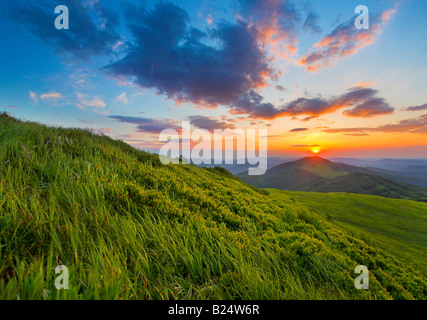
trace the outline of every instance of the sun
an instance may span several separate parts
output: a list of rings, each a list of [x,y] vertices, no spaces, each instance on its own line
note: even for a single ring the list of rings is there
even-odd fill
[[[311,151],[315,154],[318,154],[319,153],[319,149],[314,149]]]

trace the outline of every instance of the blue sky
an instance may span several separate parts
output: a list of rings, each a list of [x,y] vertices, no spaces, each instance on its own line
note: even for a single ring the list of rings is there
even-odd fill
[[[226,1],[190,0],[170,2],[146,1],[1,1],[0,27],[3,46],[0,52],[0,108],[19,118],[57,126],[90,128],[149,151],[158,148],[157,136],[163,128],[178,126],[180,121],[192,119],[194,126],[211,130],[215,128],[268,128],[271,153],[284,155],[304,154],[314,145],[320,145],[326,155],[361,156],[426,157],[427,111],[426,13],[427,4],[424,0],[402,1],[320,1],[252,0]],[[355,7],[361,3],[369,8],[371,25],[368,31],[354,30]],[[68,5],[70,12],[70,30],[56,30],[54,8],[60,4]]]

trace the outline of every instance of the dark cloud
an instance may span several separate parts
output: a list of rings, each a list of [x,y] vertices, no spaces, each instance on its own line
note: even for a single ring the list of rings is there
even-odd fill
[[[309,12],[304,22],[303,26],[303,30],[306,31],[310,31],[317,34],[322,32],[322,30],[318,24],[319,22],[319,15],[317,14],[313,11],[309,11]]]
[[[343,128],[327,129],[323,132],[330,133],[345,133],[362,134],[368,132],[396,133],[410,133],[427,134],[427,113],[417,118],[407,119],[401,121],[397,123],[384,125],[376,127],[369,127],[347,128]]]
[[[281,42],[282,44],[295,42],[297,33],[301,25],[301,16],[291,1],[287,0],[240,0],[240,14],[247,20],[256,25],[262,40],[267,43],[272,42]]]
[[[275,85],[275,88],[278,90],[282,91],[286,91],[287,89],[284,87],[280,85]]]
[[[310,116],[306,117],[302,119],[301,120],[301,121],[306,122],[310,121],[310,120],[318,118],[317,116]]]
[[[193,125],[199,128],[204,129],[211,131],[218,129],[224,130],[227,129],[234,129],[235,125],[222,122],[210,117],[200,116],[197,115],[193,116],[189,116],[188,119],[191,123]]]
[[[320,147],[320,145],[316,144],[312,145],[290,145],[293,147],[299,148],[314,147]]]
[[[371,88],[352,88],[346,93],[340,96],[329,99],[325,99],[321,97],[315,98],[300,98],[290,103],[288,103],[282,111],[282,114],[293,116],[304,115],[309,115],[310,117],[303,119],[306,120],[324,114],[334,112],[340,109],[352,107],[352,109],[344,111],[344,115],[354,117],[363,117],[365,118],[393,113],[394,108],[390,107],[386,101],[382,98],[377,97],[378,91]]]
[[[51,0],[44,0],[42,1],[22,1],[17,3],[16,1],[10,1],[6,15],[28,29],[34,35],[54,48],[59,54],[74,58],[86,60],[94,55],[101,55],[111,53],[113,45],[120,39],[115,30],[119,22],[118,16],[113,12],[103,7],[101,3],[96,1],[73,1]],[[54,13],[54,8],[59,5],[67,5],[70,17],[70,28],[67,30],[57,30],[54,25],[54,21],[58,15]]]
[[[358,105],[352,109],[344,111],[343,114],[350,117],[362,117],[366,118],[371,117],[393,113],[394,109],[388,105],[383,98],[372,98]]]
[[[422,105],[417,106],[413,106],[402,109],[405,111],[420,111],[427,110],[427,103]]]
[[[293,129],[292,129],[288,132],[299,132],[306,131],[309,129],[307,128],[295,128]]]
[[[189,27],[189,17],[186,11],[172,3],[161,2],[156,5],[153,10],[128,6],[128,15],[129,27],[134,38],[130,51],[123,59],[108,66],[107,70],[114,75],[134,78],[136,83],[143,88],[152,88],[172,99],[180,102],[184,101],[204,105],[230,104],[251,89],[265,86],[268,77],[274,78],[275,74],[273,69],[269,66],[267,58],[256,41],[258,32],[243,21],[235,24],[222,23],[208,35],[197,29]],[[206,45],[207,40],[217,45]]]
[[[173,129],[181,133],[182,128],[178,126],[175,121],[168,119],[158,119],[138,117],[122,116],[116,115],[108,117],[115,120],[120,122],[133,124],[137,126],[137,132],[142,132],[156,134],[160,134],[161,131],[165,129]]]
[[[264,98],[260,94],[253,90],[250,90],[235,102],[230,112],[234,114],[247,114],[254,118],[267,119],[273,119],[279,117],[283,113],[272,104],[263,102]]]
[[[350,89],[345,93],[339,96],[326,99],[322,97],[308,98],[299,98],[282,106],[277,108],[273,104],[264,102],[263,96],[253,90],[249,92],[236,101],[231,111],[234,114],[247,114],[254,118],[272,119],[284,116],[294,116],[304,115],[309,116],[302,120],[307,121],[321,115],[334,112],[340,109],[351,108],[351,109],[344,111],[344,115],[354,117],[361,117],[366,118],[393,113],[394,110],[383,98],[377,97],[378,91],[371,88],[354,87]]]

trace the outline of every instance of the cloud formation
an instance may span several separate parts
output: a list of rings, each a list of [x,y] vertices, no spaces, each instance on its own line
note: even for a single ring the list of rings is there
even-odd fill
[[[303,30],[305,31],[309,31],[316,34],[320,33],[322,31],[319,25],[318,26],[319,19],[319,15],[314,12],[315,11],[310,10],[304,22],[303,26]]]
[[[36,93],[35,93],[31,91],[29,91],[30,98],[35,102],[36,102],[37,104],[38,100]]]
[[[227,129],[234,129],[236,125],[232,124],[228,124],[224,122],[219,121],[211,117],[199,116],[200,115],[195,115],[193,116],[189,116],[188,119],[191,123],[193,125],[201,129],[205,129],[209,131],[213,131],[216,129],[224,130]]]
[[[422,105],[417,106],[413,106],[402,109],[405,111],[420,111],[427,110],[427,103]]]
[[[78,99],[78,103],[76,104],[80,109],[85,110],[85,107],[92,107],[92,110],[102,109],[106,107],[106,103],[100,98],[99,97],[95,97],[91,99],[88,99],[86,95],[80,93],[76,93],[77,99]]]
[[[122,116],[118,115],[114,115],[109,117],[110,118],[118,121],[123,123],[127,123],[137,125],[137,132],[141,132],[154,134],[158,134],[165,129],[173,129],[178,132],[182,132],[182,127],[178,126],[174,120],[168,119],[157,119],[140,117]]]
[[[292,129],[288,132],[301,132],[306,131],[309,129],[307,128],[295,128],[293,129]]]
[[[61,98],[61,94],[56,92],[52,92],[52,93],[41,94],[40,97],[40,99],[44,101],[46,100],[53,99],[57,99]]]
[[[397,133],[408,133],[427,134],[427,113],[417,118],[406,119],[393,124],[389,124],[376,127],[367,127],[347,128],[343,128],[327,129],[323,131],[326,133],[352,133],[353,135],[358,134],[363,134],[367,132]]]
[[[302,25],[302,20],[300,14],[291,1],[287,0],[240,0],[240,7],[239,14],[245,21],[249,21],[250,26],[257,29],[257,41],[266,47],[270,47],[284,58],[288,56],[296,53],[298,40],[297,36],[298,32]],[[315,17],[311,17],[309,24],[315,23]]]
[[[300,148],[315,147],[320,147],[320,145],[316,144],[312,144],[314,145],[290,145],[293,147]]]
[[[356,53],[365,47],[374,43],[396,11],[396,9],[392,9],[384,12],[380,15],[373,16],[370,22],[369,29],[357,30],[354,25],[355,17],[353,17],[346,22],[339,25],[328,35],[322,38],[320,41],[313,45],[309,53],[302,57],[298,63],[306,67],[306,71],[316,72],[322,68],[329,67],[339,60],[350,56]]]
[[[266,87],[268,78],[273,78],[277,76],[257,42],[258,31],[242,21],[234,24],[224,23],[220,24],[209,35],[188,25],[189,19],[188,13],[173,3],[160,2],[151,10],[144,7],[140,8],[129,5],[126,9],[128,25],[134,38],[131,49],[124,58],[108,66],[107,71],[116,76],[133,78],[140,87],[154,89],[159,93],[179,102],[189,102],[206,106],[223,104],[228,105],[253,88]],[[215,42],[220,45],[212,46],[205,44],[206,41]]]
[[[35,1],[22,1],[18,3],[11,1],[7,8],[10,8],[6,14],[28,29],[33,35],[47,43],[60,54],[77,59],[87,60],[92,56],[96,56],[111,53],[114,45],[120,38],[116,31],[119,21],[118,16],[111,10],[107,9],[98,1],[66,1],[66,4],[69,9],[70,17],[70,28],[64,32],[53,27],[53,23],[58,15],[53,10],[56,6],[64,4],[64,1],[56,0],[45,0],[40,3],[35,4]]]
[[[231,111],[234,114],[247,114],[255,118],[272,119],[284,116],[297,116],[304,115],[309,116],[302,120],[307,121],[321,115],[334,112],[338,110],[348,108],[342,114],[351,117],[369,118],[371,117],[390,114],[394,112],[394,108],[389,105],[383,98],[377,96],[378,91],[371,88],[353,87],[343,94],[329,99],[321,97],[309,98],[301,97],[278,108],[272,104],[263,102],[264,98],[258,93],[252,90],[237,101]]]
[[[129,103],[128,102],[128,100],[126,96],[126,92],[124,92],[122,93],[116,97],[115,101],[118,102],[125,104]]]

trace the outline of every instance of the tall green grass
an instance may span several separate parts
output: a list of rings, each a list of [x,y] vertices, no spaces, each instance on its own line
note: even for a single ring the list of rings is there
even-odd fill
[[[375,196],[341,193],[324,193],[285,191],[271,189],[270,194],[272,198],[286,200],[291,198],[315,211],[343,229],[351,233],[355,233],[362,237],[366,236],[386,251],[392,253],[406,263],[418,269],[427,275],[427,203],[400,199],[392,199]]]
[[[274,200],[267,193],[247,185],[219,170],[207,170],[188,165],[161,165],[157,156],[138,151],[123,143],[82,130],[54,128],[17,120],[1,113],[0,118],[0,299],[425,299],[427,294],[426,279],[419,271],[407,265],[396,256],[377,247],[370,240],[354,236],[304,205],[289,199]],[[355,267],[361,264],[368,266],[370,273],[370,290],[354,289]],[[61,264],[68,266],[70,277],[68,290],[55,290],[55,267]]]

